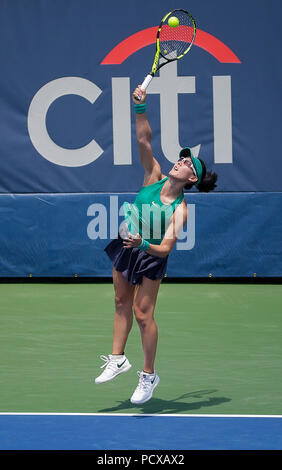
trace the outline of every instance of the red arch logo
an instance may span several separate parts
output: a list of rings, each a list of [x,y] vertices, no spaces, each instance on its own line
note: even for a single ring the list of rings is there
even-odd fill
[[[151,27],[140,31],[130,36],[121,42],[108,53],[101,63],[103,65],[121,64],[131,55],[142,48],[155,43],[157,31],[158,27]],[[198,29],[196,35],[194,44],[212,55],[221,63],[241,63],[238,57],[234,54],[232,50],[221,41],[212,35],[204,31]]]

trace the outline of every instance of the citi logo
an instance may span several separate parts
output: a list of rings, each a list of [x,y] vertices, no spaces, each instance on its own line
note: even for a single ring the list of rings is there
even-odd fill
[[[93,105],[103,91],[98,85],[91,81],[81,77],[67,76],[50,81],[37,91],[30,103],[27,122],[29,135],[32,143],[39,154],[47,160],[55,164],[67,167],[77,167],[87,165],[101,157],[104,151],[102,142],[97,142],[94,134],[92,140],[84,146],[73,149],[64,148],[52,140],[47,130],[46,117],[50,106],[58,99],[67,95],[78,95]],[[159,76],[154,77],[146,94],[157,94],[160,98],[160,113],[161,145],[163,153],[167,160],[173,163],[181,148],[179,140],[179,127],[178,94],[196,94],[196,76],[178,76],[177,61],[167,65],[160,70]],[[136,84],[130,83],[130,77],[111,77],[112,102],[113,146],[113,165],[132,165],[132,147],[131,114],[132,110],[131,93]],[[212,76],[211,88],[213,108],[213,121],[214,163],[232,163],[233,159],[232,148],[232,100],[231,75]],[[137,51],[155,42],[157,27],[153,27],[138,32],[127,38],[112,49],[101,62],[101,66],[121,65],[126,59]],[[194,45],[204,50],[221,63],[240,64],[240,60],[230,48],[213,36],[201,30],[197,30]],[[199,155],[202,143],[198,142],[193,149],[195,156]]]

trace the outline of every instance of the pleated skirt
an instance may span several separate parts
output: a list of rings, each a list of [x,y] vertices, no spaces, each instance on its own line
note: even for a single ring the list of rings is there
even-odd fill
[[[168,256],[162,258],[150,255],[146,251],[142,251],[137,248],[124,248],[123,243],[123,239],[119,236],[118,238],[111,241],[104,250],[105,251],[115,267],[117,271],[121,272],[126,280],[128,282],[132,285],[137,285],[142,283],[143,275],[152,280],[162,279],[166,274]]]

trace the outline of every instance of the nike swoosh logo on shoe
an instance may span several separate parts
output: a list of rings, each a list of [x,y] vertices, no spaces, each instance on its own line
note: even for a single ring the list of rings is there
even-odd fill
[[[156,378],[156,375],[152,381],[151,379],[151,384],[153,384]]]
[[[117,364],[118,369],[119,368],[126,362],[126,358],[121,364]]]

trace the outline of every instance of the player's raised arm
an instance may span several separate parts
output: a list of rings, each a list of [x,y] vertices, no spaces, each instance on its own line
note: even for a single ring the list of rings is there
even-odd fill
[[[142,90],[140,86],[134,90],[132,97],[134,104],[136,119],[136,134],[139,150],[140,160],[143,167],[145,171],[144,181],[144,185],[152,184],[152,183],[161,179],[162,175],[160,166],[156,159],[153,156],[151,144],[152,134],[151,128],[147,118],[146,111],[146,92]],[[140,100],[136,99],[136,96],[140,97]]]

